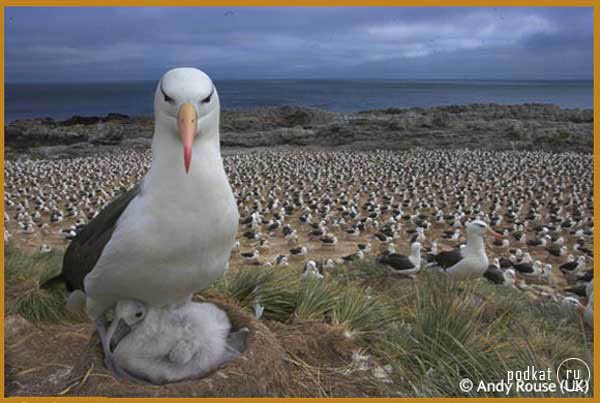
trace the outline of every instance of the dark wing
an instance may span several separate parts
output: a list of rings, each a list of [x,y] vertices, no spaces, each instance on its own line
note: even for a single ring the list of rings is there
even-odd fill
[[[577,267],[578,263],[576,262],[568,262],[559,266],[559,269],[562,271],[566,270],[567,271],[572,271]]]
[[[393,269],[398,271],[414,269],[415,267],[414,265],[407,256],[398,254],[390,254],[381,257],[380,260],[381,263],[389,266]]]
[[[572,293],[582,297],[587,297],[586,288],[587,288],[587,284],[580,284],[582,285],[577,285],[572,287],[566,288],[563,290],[566,292]]]
[[[593,280],[593,270],[588,270],[590,271],[586,271],[583,275],[579,277],[579,280],[582,281],[588,282]]]
[[[84,290],[84,279],[87,274],[92,271],[103,251],[105,246],[110,239],[115,228],[117,221],[125,209],[133,199],[139,192],[140,183],[114,200],[83,228],[81,232],[72,240],[65,253],[63,260],[62,272],[59,276],[49,280],[46,284],[54,283],[61,280],[65,282],[68,291],[73,291],[77,289]]]
[[[504,276],[502,271],[496,268],[488,268],[484,274],[483,276],[487,279],[497,284],[503,284],[504,282]]]
[[[439,253],[435,256],[435,260],[437,264],[441,267],[445,269],[453,266],[458,263],[462,259],[462,255],[459,248],[449,251],[443,251]]]
[[[435,255],[431,253],[427,253],[425,256],[426,261],[429,263],[431,263],[435,261]]]
[[[533,273],[533,268],[531,265],[524,263],[522,264],[517,264],[512,266],[519,272],[524,273],[530,274],[528,273]]]

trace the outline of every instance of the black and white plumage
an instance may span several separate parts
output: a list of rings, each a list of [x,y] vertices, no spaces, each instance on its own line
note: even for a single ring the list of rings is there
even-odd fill
[[[511,268],[516,259],[513,254],[511,257],[507,258],[506,257],[502,257],[498,259],[499,265],[500,268],[503,269]]]
[[[304,265],[303,270],[302,277],[306,278],[310,278],[323,279],[324,277],[322,273],[322,266],[320,270],[318,263],[312,260],[308,260]]]
[[[549,254],[554,256],[559,257],[563,255],[567,252],[567,250],[566,246],[562,246],[558,244],[554,245],[552,245],[546,249]]]
[[[543,272],[543,264],[538,259],[532,263],[528,262],[517,263],[513,265],[514,270],[525,276],[540,276]]]
[[[428,265],[434,262],[435,262],[435,257],[439,254],[437,242],[434,241],[429,249],[430,250],[426,250],[426,253],[424,258]]]
[[[367,253],[371,251],[372,247],[370,243],[367,243],[363,244],[361,243],[357,245],[358,249],[364,252],[365,253]]]
[[[301,246],[299,247],[293,248],[289,250],[290,254],[294,256],[301,256],[306,255],[307,251],[307,249],[305,246]]]
[[[463,257],[459,248],[448,251],[442,251],[435,255],[434,260],[437,265],[442,268],[446,269],[453,266],[462,260]]]
[[[378,258],[378,262],[384,265],[392,271],[393,273],[407,275],[411,275],[417,273],[421,267],[421,245],[418,241],[411,244],[411,253],[409,256],[393,253],[384,254]]]
[[[588,256],[593,258],[593,250],[587,248],[581,244],[580,243],[576,243],[573,248],[574,251],[583,253]]]
[[[501,270],[498,262],[493,263],[495,264],[490,265],[483,275],[487,279],[492,282],[499,285],[508,286],[514,286],[516,277],[516,273],[513,269]]]
[[[329,234],[328,234],[320,238],[320,240],[322,245],[325,246],[334,246],[337,244],[338,240],[336,236]]]
[[[480,220],[474,220],[466,224],[466,235],[467,241],[465,246],[452,251],[442,252],[436,256],[435,262],[448,274],[454,278],[460,280],[474,278],[481,276],[488,269],[488,259],[485,250],[483,238],[486,232],[490,232],[497,237],[502,236],[490,229],[486,223]]]
[[[348,255],[342,257],[341,260],[347,262],[352,262],[356,261],[361,260],[364,258],[364,254],[363,251],[359,250],[356,253]]]
[[[544,236],[538,239],[533,239],[527,240],[526,244],[529,246],[535,247],[536,246],[540,246],[545,247],[547,244],[549,238],[551,238],[547,235],[544,235]]]
[[[159,81],[154,97],[155,129],[152,144],[153,161],[150,170],[140,183],[108,205],[73,238],[64,256],[62,274],[47,284],[64,281],[69,291],[74,291],[73,300],[80,307],[83,294],[88,315],[96,321],[104,350],[108,354],[104,314],[120,300],[133,299],[150,306],[163,306],[188,301],[192,293],[208,288],[227,269],[229,256],[235,240],[239,217],[235,200],[220,156],[219,125],[220,106],[217,92],[210,78],[200,70],[188,68],[170,70]]]
[[[585,270],[585,260],[586,260],[585,256],[579,256],[576,261],[573,256],[570,255],[567,262],[564,263],[559,266],[559,270],[564,273],[575,274],[583,273]]]
[[[287,256],[283,255],[278,255],[275,260],[276,265],[281,267],[285,267],[289,265],[288,261]]]
[[[258,250],[253,250],[255,251],[241,253],[240,255],[246,260],[249,261],[253,261],[257,260],[260,256],[260,254]]]

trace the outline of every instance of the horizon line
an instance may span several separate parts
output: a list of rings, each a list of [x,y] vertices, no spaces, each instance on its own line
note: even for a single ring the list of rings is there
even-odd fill
[[[223,81],[466,81],[497,81],[499,82],[514,81],[518,82],[523,81],[553,82],[556,81],[594,81],[593,77],[589,78],[455,78],[362,78],[355,77],[349,78],[308,78],[303,77],[299,78],[213,78],[214,82]],[[159,80],[151,79],[138,79],[134,80],[111,80],[93,81],[89,80],[81,81],[5,81],[4,85],[33,84],[108,84],[131,83],[139,83],[156,82]]]

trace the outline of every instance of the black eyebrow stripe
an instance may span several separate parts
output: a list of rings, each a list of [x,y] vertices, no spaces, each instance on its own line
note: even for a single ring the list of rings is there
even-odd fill
[[[168,96],[165,92],[163,88],[163,84],[162,79],[160,83],[160,87],[161,93],[162,93],[164,97],[172,99],[172,98]]]
[[[207,99],[210,99],[211,98],[213,94],[215,89],[214,84],[209,95],[202,100],[203,101]]]

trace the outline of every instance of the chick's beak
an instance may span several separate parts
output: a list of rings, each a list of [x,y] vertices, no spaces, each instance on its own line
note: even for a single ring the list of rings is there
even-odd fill
[[[180,106],[178,114],[178,129],[184,149],[184,164],[186,173],[189,173],[189,168],[191,163],[193,142],[197,131],[197,113],[195,107],[190,103],[185,103]]]
[[[118,318],[116,324],[111,324],[111,327],[108,332],[110,353],[114,351],[121,340],[131,332],[131,327],[126,323],[124,319]]]

